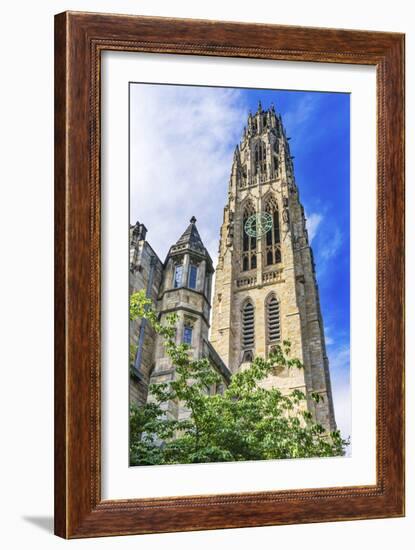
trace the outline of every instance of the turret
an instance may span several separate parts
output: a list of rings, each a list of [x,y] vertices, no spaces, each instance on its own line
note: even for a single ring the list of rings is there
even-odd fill
[[[165,274],[163,287],[164,291],[169,291],[186,288],[201,293],[208,302],[210,301],[211,285],[212,276],[214,272],[212,260],[200,237],[196,224],[197,219],[193,216],[190,220],[190,224],[174,245],[172,245],[167,255],[165,263]]]
[[[269,387],[277,387],[282,389],[301,388],[309,396],[314,392],[320,393],[323,399],[317,407],[311,398],[307,404],[315,419],[331,430],[335,425],[327,358],[325,353],[324,334],[311,249],[308,241],[303,208],[301,204],[294,176],[293,157],[281,117],[272,105],[266,110],[259,101],[256,113],[249,113],[246,130],[234,154],[228,200],[225,206],[220,236],[220,248],[215,280],[211,338],[212,345],[233,373],[248,367],[254,356],[268,357],[274,347],[286,339],[292,343],[291,353],[305,364],[304,372],[288,373],[284,370],[273,374],[263,383]]]
[[[196,224],[196,219],[193,215],[187,228],[177,241],[170,248],[164,264],[163,282],[158,300],[158,310],[161,324],[166,322],[166,316],[172,313],[177,315],[176,330],[176,344],[187,344],[194,359],[208,357],[227,382],[230,374],[223,362],[214,354],[208,340],[212,278],[214,272],[212,260],[200,237]],[[164,382],[174,379],[176,367],[166,353],[163,339],[158,335],[155,346],[155,365],[150,382],[155,383]],[[171,418],[185,418],[190,413],[179,403],[170,400],[166,405],[166,415]]]

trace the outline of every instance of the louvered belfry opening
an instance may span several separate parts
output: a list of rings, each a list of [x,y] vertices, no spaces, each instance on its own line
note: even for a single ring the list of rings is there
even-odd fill
[[[267,315],[268,333],[268,337],[269,343],[274,343],[280,341],[281,336],[280,315],[280,306],[278,301],[274,295],[268,302],[267,307]]]
[[[243,348],[248,349],[252,349],[254,346],[255,331],[254,330],[254,308],[252,302],[247,302],[243,308],[242,331]]]

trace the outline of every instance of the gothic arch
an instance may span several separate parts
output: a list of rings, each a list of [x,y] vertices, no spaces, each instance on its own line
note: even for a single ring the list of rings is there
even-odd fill
[[[265,304],[267,304],[272,298],[276,298],[279,302],[279,299],[275,291],[274,290],[270,290],[272,291],[269,291],[265,298]]]
[[[278,209],[278,201],[276,195],[272,191],[268,191],[268,192],[263,198],[263,203],[265,206],[265,210],[269,207],[273,209]]]
[[[243,214],[247,210],[249,210],[252,214],[256,212],[256,208],[254,202],[254,197],[250,194],[248,194],[243,200],[241,203],[240,208]]]

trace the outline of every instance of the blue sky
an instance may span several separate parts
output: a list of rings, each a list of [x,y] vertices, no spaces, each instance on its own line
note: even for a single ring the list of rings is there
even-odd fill
[[[350,365],[350,230],[350,94],[315,92],[136,84],[130,84],[130,129],[131,145],[130,210],[131,224],[138,220],[148,227],[148,240],[163,261],[169,247],[185,229],[191,216],[195,214],[202,239],[216,262],[219,230],[226,201],[229,177],[235,145],[239,142],[249,111],[256,112],[259,99],[265,109],[272,103],[281,115],[287,132],[294,161],[295,175],[306,214],[308,228],[315,259],[335,403],[336,419],[344,437],[351,433],[351,407],[349,377]]]

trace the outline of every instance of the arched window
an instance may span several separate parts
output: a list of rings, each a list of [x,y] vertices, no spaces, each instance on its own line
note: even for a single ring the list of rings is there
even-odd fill
[[[254,307],[251,301],[247,301],[243,307],[242,314],[242,346],[244,350],[252,350],[254,346],[255,339],[254,318]]]
[[[266,148],[265,144],[261,139],[255,144],[254,157],[254,173],[255,175],[259,173],[266,174]]]
[[[279,144],[278,139],[276,139],[273,144],[272,151],[273,149],[272,160],[273,164],[274,172],[276,175],[278,173],[279,161],[278,162]]]
[[[256,253],[257,242],[256,237],[248,235],[245,229],[245,225],[249,217],[256,213],[252,203],[248,203],[244,210],[243,216],[242,233],[242,270],[247,271],[251,269],[256,269],[257,266]],[[254,223],[252,229],[255,229],[255,225]]]
[[[280,341],[281,337],[280,312],[280,305],[277,299],[273,294],[267,301],[266,306],[267,332],[267,343],[272,344]]]
[[[275,173],[277,173],[278,169],[278,159],[277,155],[274,154],[273,158],[273,162],[274,168]]]
[[[272,229],[266,233],[266,246],[265,250],[266,258],[266,265],[273,265],[281,262],[280,230],[278,205],[273,197],[270,197],[266,203],[265,211],[272,216],[273,225]]]

